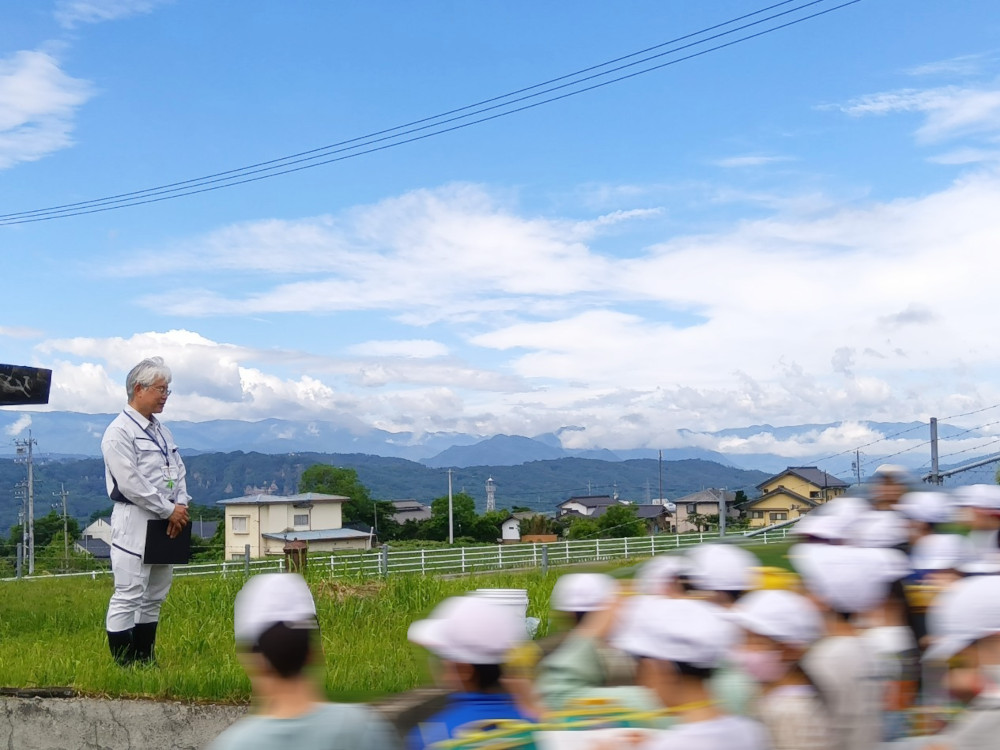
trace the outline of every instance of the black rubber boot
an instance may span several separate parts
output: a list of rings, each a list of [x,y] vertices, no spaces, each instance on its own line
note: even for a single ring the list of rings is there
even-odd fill
[[[150,664],[154,663],[155,659],[154,649],[158,622],[153,622],[149,623],[139,623],[134,626],[133,641],[133,647],[136,661],[141,664]]]
[[[131,665],[135,660],[136,656],[133,641],[133,629],[121,631],[107,631],[109,645],[111,654],[115,661],[121,666],[125,667]]]

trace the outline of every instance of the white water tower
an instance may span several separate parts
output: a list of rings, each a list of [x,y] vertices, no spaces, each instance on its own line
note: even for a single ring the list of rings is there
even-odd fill
[[[494,511],[496,509],[495,500],[496,484],[491,475],[486,482],[486,512]]]

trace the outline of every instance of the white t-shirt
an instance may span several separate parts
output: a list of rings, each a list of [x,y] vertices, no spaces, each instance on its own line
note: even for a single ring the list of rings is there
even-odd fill
[[[769,732],[774,750],[833,750],[833,739],[826,707],[813,687],[808,685],[791,685],[777,688],[759,697],[754,704],[754,715],[759,718]]]
[[[772,746],[767,732],[761,724],[748,718],[737,716],[724,716],[719,718],[705,721],[682,723],[663,731],[642,746],[642,750],[769,750]]]
[[[828,709],[835,750],[871,750],[880,744],[882,733],[883,682],[880,673],[879,660],[862,636],[828,636],[819,641],[806,653],[801,666],[816,685]]]

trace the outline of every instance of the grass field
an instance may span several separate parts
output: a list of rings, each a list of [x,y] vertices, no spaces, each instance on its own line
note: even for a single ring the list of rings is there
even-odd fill
[[[243,582],[242,576],[178,577],[163,609],[157,645],[158,667],[122,670],[111,661],[106,642],[104,616],[112,588],[110,577],[96,580],[81,578],[0,582],[0,686],[21,688],[70,687],[84,694],[114,697],[140,697],[219,702],[244,702],[249,699],[250,685],[235,655],[233,637],[233,601]],[[358,701],[406,690],[428,682],[426,654],[406,641],[407,627],[445,598],[479,588],[517,588],[529,590],[529,616],[540,618],[540,634],[547,632],[550,592],[562,569],[552,569],[546,576],[537,571],[497,573],[448,578],[404,574],[384,580],[311,578],[310,583],[316,598],[325,659],[324,683],[330,699]],[[765,565],[785,566],[786,544],[754,547]],[[631,572],[625,561],[599,567],[626,577]]]

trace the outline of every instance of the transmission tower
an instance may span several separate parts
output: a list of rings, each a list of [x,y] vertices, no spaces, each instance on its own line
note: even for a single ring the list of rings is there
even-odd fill
[[[496,484],[491,475],[486,482],[486,512],[494,511],[496,509],[495,500]]]

